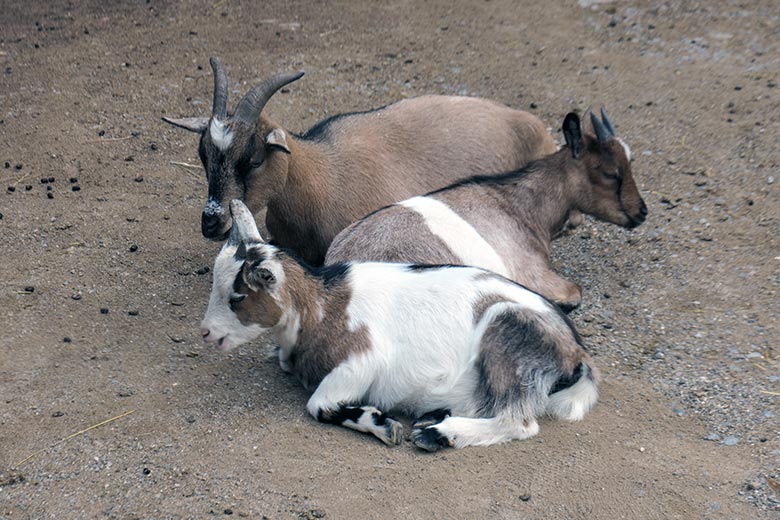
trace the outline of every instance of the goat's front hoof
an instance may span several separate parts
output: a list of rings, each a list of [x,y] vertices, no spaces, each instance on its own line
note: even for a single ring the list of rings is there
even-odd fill
[[[404,429],[402,423],[390,418],[385,418],[385,425],[384,435],[378,437],[386,444],[392,446],[401,444],[404,438]]]
[[[581,302],[579,298],[575,300],[564,301],[560,301],[554,302],[563,312],[567,314],[571,312],[575,309],[580,306]]]
[[[421,429],[415,429],[412,433],[412,441],[414,445],[423,450],[430,452],[435,452],[443,448],[451,446],[449,440],[445,435],[441,434],[437,428],[434,426]]]

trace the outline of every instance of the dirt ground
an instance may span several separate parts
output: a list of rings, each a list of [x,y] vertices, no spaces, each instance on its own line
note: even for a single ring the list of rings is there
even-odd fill
[[[0,514],[7,518],[205,518],[235,515],[251,518],[777,518],[780,501],[780,383],[778,335],[780,131],[780,9],[774,0],[608,1],[601,0],[324,2],[211,0],[194,2],[4,1],[0,14],[0,327]],[[207,58],[221,56],[230,80],[230,107],[250,86],[273,73],[302,69],[307,75],[271,101],[267,112],[291,131],[302,131],[327,114],[373,108],[408,96],[430,93],[478,95],[537,113],[556,133],[566,113],[602,101],[635,155],[634,174],[651,212],[647,223],[631,232],[591,221],[555,243],[558,270],[584,287],[584,305],[572,315],[605,375],[600,403],[581,424],[544,421],[536,439],[493,447],[423,455],[406,443],[393,449],[351,431],[318,424],[304,413],[306,394],[257,343],[226,355],[202,346],[198,331],[210,287],[210,266],[220,245],[201,238],[199,221],[207,187],[202,171],[175,163],[198,164],[196,137],[161,123],[160,116],[208,115],[213,85]],[[69,438],[72,434],[127,412],[133,413]]]

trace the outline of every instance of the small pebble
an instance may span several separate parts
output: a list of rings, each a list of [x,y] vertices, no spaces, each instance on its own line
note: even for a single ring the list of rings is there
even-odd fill
[[[529,494],[521,494],[519,497],[520,500],[524,502],[527,502],[531,499],[531,495]]]
[[[103,137],[105,134],[106,133],[105,130],[100,130],[98,133],[99,137]]]
[[[149,475],[151,472],[152,471],[148,468],[143,468],[142,473],[145,475]]]
[[[71,343],[71,338],[66,336],[66,337],[63,338],[63,343]]]
[[[54,197],[53,193],[49,192],[47,192],[47,196],[49,199],[53,199]]]
[[[139,311],[135,310],[130,310],[132,311],[128,311],[128,315],[131,316],[137,316],[139,315]]]
[[[726,445],[727,446],[733,446],[739,443],[740,439],[734,436],[730,436],[723,439],[722,444]]]
[[[141,181],[142,183],[144,179],[143,176],[139,176],[135,178],[134,181],[140,183]]]
[[[75,293],[71,295],[71,299],[75,300],[76,301],[80,300],[82,297],[83,296],[79,293]]]
[[[749,481],[746,486],[748,490],[757,490],[761,488],[761,482],[759,481]]]
[[[133,162],[134,160],[134,156],[132,155],[125,157],[124,161],[129,162]]]
[[[150,146],[150,149],[153,151],[157,151],[158,149],[158,145],[156,143],[152,143]]]
[[[15,189],[17,189],[13,186],[8,186],[7,190],[9,191],[7,192],[15,192]]]
[[[529,103],[531,104],[529,105],[531,109],[535,109],[539,106],[534,102],[531,102],[533,103]]]
[[[101,308],[100,311],[100,313],[105,315],[109,313],[109,309],[107,308]]]
[[[60,417],[64,416],[64,413],[60,411],[55,411],[57,412],[52,413],[52,417]]]
[[[35,291],[35,287],[33,286],[26,286],[24,289],[25,292],[32,293]]]
[[[229,508],[225,508],[227,509],[224,509],[224,514],[227,515],[231,515],[233,514],[233,510]]]
[[[708,434],[708,435],[704,437],[704,440],[711,441],[719,441],[721,440],[721,436],[716,433],[712,432]]]
[[[209,272],[210,270],[211,269],[207,266],[203,266],[196,271],[196,274],[201,275],[203,275]]]
[[[138,250],[138,246],[134,244],[132,244],[129,248],[129,252],[136,252]]]

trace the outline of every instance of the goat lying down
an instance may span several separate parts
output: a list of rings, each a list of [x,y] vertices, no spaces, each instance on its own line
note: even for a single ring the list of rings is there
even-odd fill
[[[219,350],[229,350],[270,330],[276,335],[281,367],[297,376],[306,387],[315,389],[306,409],[317,420],[372,434],[390,446],[403,440],[403,425],[386,414],[392,411],[406,412],[417,418],[411,438],[423,450],[491,444],[530,437],[538,433],[537,417],[545,413],[565,420],[580,420],[597,401],[597,373],[571,322],[559,309],[541,296],[498,275],[477,268],[456,266],[427,266],[377,263],[345,263],[313,271],[281,250],[263,242],[250,211],[237,199],[230,204],[234,228],[215,261],[213,287],[201,332],[206,343],[216,343]]]
[[[338,115],[320,122],[301,135],[294,135],[267,117],[262,110],[277,90],[301,77],[302,73],[276,75],[250,90],[239,102],[234,115],[227,114],[228,80],[218,59],[211,58],[214,75],[214,99],[211,118],[162,118],[168,123],[200,134],[199,154],[208,179],[208,199],[202,213],[201,224],[203,236],[215,240],[225,240],[231,226],[227,203],[239,197],[255,215],[267,207],[265,224],[274,242],[282,247],[292,249],[311,265],[322,265],[329,244],[339,231],[368,213],[389,204],[442,187],[470,175],[512,170],[555,151],[557,146],[537,116],[484,99],[454,96],[425,96],[404,100],[372,111]]]
[[[564,119],[563,130],[567,146],[512,173],[472,177],[424,196],[417,196],[379,210],[352,224],[335,237],[326,256],[325,265],[349,261],[370,261],[472,265],[493,271],[526,286],[565,308],[577,307],[581,299],[581,288],[554,273],[550,260],[550,242],[563,228],[568,218],[581,218],[581,212],[627,228],[639,226],[646,218],[647,208],[638,191],[631,172],[629,147],[615,135],[614,127],[602,108],[602,121],[591,113],[591,122],[596,135],[583,132],[578,115],[571,113]]]

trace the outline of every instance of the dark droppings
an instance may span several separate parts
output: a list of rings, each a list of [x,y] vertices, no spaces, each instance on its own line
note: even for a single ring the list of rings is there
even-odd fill
[[[101,314],[105,315],[109,313],[109,309],[107,308],[101,308],[100,311]]]

